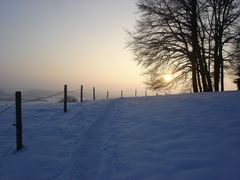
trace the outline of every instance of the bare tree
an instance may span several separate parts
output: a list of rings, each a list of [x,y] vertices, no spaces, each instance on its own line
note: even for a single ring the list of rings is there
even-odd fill
[[[147,83],[152,89],[170,87],[179,82],[187,86],[191,80],[192,87],[194,92],[209,91],[213,91],[213,85],[212,80],[214,80],[215,91],[219,91],[219,79],[221,76],[223,91],[223,62],[227,60],[227,50],[232,41],[237,35],[234,30],[237,26],[235,23],[239,17],[239,3],[236,3],[237,0],[139,0],[137,4],[139,11],[141,15],[134,32],[129,32],[131,39],[128,44],[136,56],[136,61],[146,69],[146,74],[150,77]],[[173,81],[170,83],[165,83],[161,77],[166,71],[175,74]]]
[[[240,90],[240,35],[236,38],[235,39],[235,44],[233,44],[234,54],[231,55],[231,57],[230,64],[231,66],[230,75],[231,73],[234,79],[234,81],[233,81],[237,86],[238,90]],[[240,29],[239,27],[239,31],[240,33]]]
[[[221,81],[221,89],[223,92],[224,88],[224,60],[227,61],[227,56],[229,55],[225,53],[229,47],[229,43],[233,43],[232,40],[234,40],[239,34],[237,31],[239,25],[238,21],[240,16],[239,1],[233,0],[207,0],[206,2],[210,8],[211,20],[210,24],[211,24],[210,28],[212,33],[211,35],[214,46],[213,48],[214,70],[214,83],[215,91],[219,91],[219,81]]]
[[[137,22],[136,31],[130,34],[132,39],[129,44],[136,56],[137,62],[147,69],[147,74],[151,75],[151,82],[157,83],[161,82],[156,74],[160,75],[166,73],[164,69],[171,69],[171,73],[177,74],[171,84],[165,84],[166,86],[171,85],[182,80],[184,83],[186,79],[188,79],[190,73],[193,71],[192,76],[192,81],[194,92],[198,92],[196,73],[196,63],[192,52],[191,51],[191,32],[189,28],[190,18],[189,9],[182,2],[175,0],[166,0],[158,1],[146,0],[148,1],[140,0],[138,3],[138,7],[141,13],[141,20]]]

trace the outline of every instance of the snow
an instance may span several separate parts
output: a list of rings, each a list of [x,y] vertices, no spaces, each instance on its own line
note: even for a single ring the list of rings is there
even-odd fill
[[[30,180],[109,180],[155,179],[172,180],[240,180],[240,113],[239,108],[240,92],[225,92],[223,93],[205,93],[151,97],[123,98],[109,100],[89,101],[68,105],[69,112],[64,114],[62,104],[56,103],[32,103],[23,105],[23,138],[24,148],[19,152],[15,152],[15,128],[11,125],[15,122],[14,107],[0,115],[0,180],[15,180],[19,179]]]

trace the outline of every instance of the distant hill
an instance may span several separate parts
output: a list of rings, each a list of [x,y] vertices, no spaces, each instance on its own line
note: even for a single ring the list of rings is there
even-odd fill
[[[22,95],[23,99],[28,100],[40,98],[50,96],[57,93],[57,91],[49,90],[40,89],[36,89],[34,90],[30,90],[22,92]],[[58,100],[62,97],[58,96],[56,97],[55,97],[51,99],[46,99],[36,100],[39,101],[45,101]]]
[[[38,98],[40,98],[52,95],[57,93],[57,91],[47,90],[41,89],[43,90],[39,89],[35,89],[37,90],[32,90],[22,91],[22,99],[27,100]],[[15,96],[14,93],[16,92],[7,92],[1,89],[0,90],[0,101],[4,101],[9,100],[9,99],[14,100]],[[56,100],[58,100],[62,97],[56,97],[55,96]],[[47,101],[43,99],[42,99],[41,101]]]

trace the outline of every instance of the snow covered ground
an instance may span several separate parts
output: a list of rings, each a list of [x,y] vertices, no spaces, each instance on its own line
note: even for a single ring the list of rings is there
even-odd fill
[[[23,137],[24,149],[16,154],[15,150],[15,128],[11,125],[15,122],[14,108],[0,115],[0,180],[119,180],[196,180],[240,180],[240,112],[239,108],[240,102],[240,92],[226,92],[224,93],[209,93],[152,97],[128,98],[79,103],[69,105],[69,112],[64,114],[62,104],[47,103],[24,104],[23,109]]]

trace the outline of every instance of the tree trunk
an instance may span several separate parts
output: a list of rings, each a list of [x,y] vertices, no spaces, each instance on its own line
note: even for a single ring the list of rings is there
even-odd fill
[[[215,91],[219,91],[219,87],[220,71],[220,62],[218,53],[219,51],[219,49],[218,42],[219,38],[217,34],[215,36],[215,40],[214,55],[214,87]]]
[[[198,85],[199,91],[202,92],[202,87],[200,78],[200,74],[198,70],[197,73]]]
[[[192,62],[192,84],[193,92],[196,93],[198,92],[197,79],[196,75],[197,73],[196,74],[197,70],[196,72],[196,67],[194,62]]]
[[[207,85],[206,78],[206,73],[202,59],[200,49],[198,38],[198,32],[197,34],[198,29],[197,18],[197,8],[196,10],[197,4],[197,0],[191,0],[191,10],[192,14],[191,19],[191,32],[192,36],[191,37],[193,53],[193,58],[194,62],[199,63],[199,70],[201,75],[202,81],[201,81],[203,86],[203,90],[204,92],[209,91],[209,89]]]
[[[223,66],[223,62],[222,60],[221,67],[221,91],[224,91],[224,67],[223,69],[224,64]]]
[[[224,63],[223,65],[224,61],[223,63],[223,57],[222,50],[223,52],[222,41],[219,48],[219,59],[221,64],[220,64],[221,78],[221,91],[224,91]],[[221,42],[222,36],[219,37],[221,38],[220,40]]]
[[[220,76],[219,78],[220,71],[219,73],[220,67],[220,66],[218,62],[216,61],[215,60],[214,69],[214,87],[215,91],[219,91],[219,80]]]

